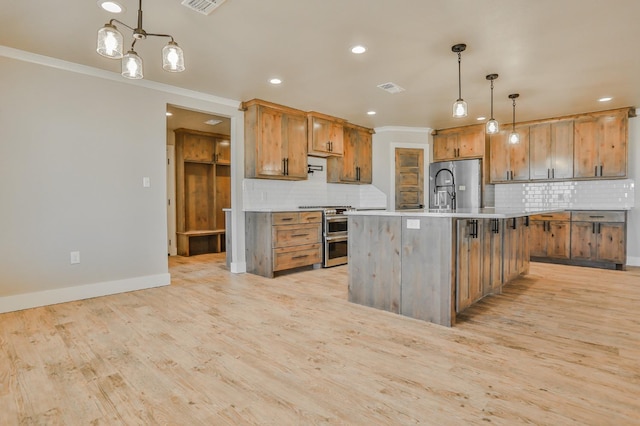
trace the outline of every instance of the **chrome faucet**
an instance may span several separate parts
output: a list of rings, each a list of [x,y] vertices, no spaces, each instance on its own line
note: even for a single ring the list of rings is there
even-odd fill
[[[454,210],[456,209],[456,193],[455,178],[451,170],[444,168],[439,170],[436,174],[434,178],[434,184],[435,204],[440,206],[439,194],[446,193],[450,197],[451,201],[451,209]],[[440,173],[447,171],[451,177],[451,184],[442,185],[438,185],[438,177]],[[450,187],[450,191],[446,189]]]

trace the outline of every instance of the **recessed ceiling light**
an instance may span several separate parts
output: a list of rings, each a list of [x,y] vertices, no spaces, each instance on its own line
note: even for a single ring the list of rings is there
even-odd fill
[[[486,117],[482,116],[478,116],[476,120],[478,121],[482,121],[486,119]]]
[[[103,9],[111,13],[120,13],[124,11],[124,7],[120,4],[114,1],[98,0],[98,5]]]
[[[362,54],[362,53],[366,52],[366,48],[363,46],[361,45],[357,45],[351,48],[351,52],[355,54]]]
[[[274,85],[278,85],[282,83],[282,80],[278,78],[273,78],[269,80],[270,83]]]
[[[367,114],[370,115],[376,115],[376,111],[370,110],[372,111],[368,111]]]
[[[173,114],[172,113],[167,111],[166,114],[166,116],[172,116]]]
[[[612,97],[603,97],[597,100],[600,102],[607,102],[612,100]]]

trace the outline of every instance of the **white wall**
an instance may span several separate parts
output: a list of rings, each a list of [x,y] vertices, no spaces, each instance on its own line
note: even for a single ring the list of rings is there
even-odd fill
[[[635,199],[640,201],[640,117],[629,119],[629,142],[628,165],[628,176],[635,181]],[[627,245],[627,264],[635,266],[640,266],[640,202],[637,202],[635,206],[628,212]],[[636,114],[640,114],[640,109],[638,109]]]
[[[373,136],[373,177],[372,184],[386,194],[387,198],[387,209],[395,209],[395,148],[421,148],[425,149],[424,163],[425,165],[425,191],[428,191],[428,165],[431,161],[430,145],[432,140],[431,133],[432,129],[428,128],[394,127],[383,127],[374,129],[376,133]]]
[[[243,114],[237,110],[238,102],[180,90],[146,81],[132,82],[114,74],[0,46],[1,93],[0,110],[0,201],[0,312],[88,297],[169,284],[166,244],[166,104],[170,103],[231,117],[234,162],[243,163]],[[233,224],[239,229],[233,247],[240,270],[244,261],[244,217],[240,213]],[[242,167],[232,166],[234,196],[237,210],[242,211]],[[80,264],[70,265],[70,251],[80,251]],[[143,177],[150,177],[151,187],[143,188]]]

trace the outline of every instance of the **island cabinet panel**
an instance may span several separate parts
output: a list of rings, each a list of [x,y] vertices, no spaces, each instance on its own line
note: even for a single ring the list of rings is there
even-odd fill
[[[580,211],[572,212],[571,231],[571,260],[582,261],[595,266],[612,267],[623,269],[626,262],[626,211]]]
[[[570,247],[571,216],[570,212],[560,212],[555,213],[532,215],[530,218],[530,255],[533,260],[544,260],[544,258],[557,259],[570,259]]]
[[[401,277],[402,222],[400,217],[378,216],[349,216],[348,220],[349,236],[349,273],[348,298],[350,302],[356,303],[395,313],[400,313]]]
[[[470,158],[482,158],[485,153],[485,138],[484,125],[474,125],[462,127],[440,130],[433,136],[433,155],[434,161],[441,161]]]
[[[529,170],[529,125],[516,126],[516,130],[519,134],[520,138],[519,142],[514,144],[510,143],[508,138],[511,128],[501,130],[498,134],[490,135],[490,181],[494,183],[516,181],[526,181],[530,179]]]
[[[483,296],[482,281],[483,253],[484,221],[480,219],[462,219],[457,221],[457,247],[456,268],[457,272],[456,281],[456,312],[460,312],[478,300]]]
[[[301,180],[307,178],[307,118],[305,112],[259,100],[244,102],[242,107],[245,112],[245,177],[290,180]]]
[[[484,219],[482,242],[483,247],[482,282],[482,295],[500,293],[503,283],[502,272],[503,251],[502,240],[504,224],[504,220],[498,219]]]
[[[453,232],[453,221],[449,218],[429,218],[404,216],[402,220],[402,271],[401,314],[407,316],[451,327],[454,321],[453,306],[455,302],[454,295],[455,263],[455,232]]]
[[[574,125],[574,174],[576,178],[592,178],[625,177],[627,172],[628,116],[630,110],[624,109],[598,113],[588,114],[576,119]]]
[[[344,120],[315,112],[308,112],[308,155],[324,157],[330,156],[339,156],[343,155],[343,128]]]
[[[503,250],[504,254],[503,263],[503,279],[505,284],[520,275],[528,273],[530,264],[529,222],[529,217],[521,217],[517,218],[505,219],[503,242]]]
[[[530,126],[529,130],[530,150],[530,180],[568,179],[573,177],[573,139],[574,135],[573,126],[573,120],[563,120],[556,122],[535,124]]]

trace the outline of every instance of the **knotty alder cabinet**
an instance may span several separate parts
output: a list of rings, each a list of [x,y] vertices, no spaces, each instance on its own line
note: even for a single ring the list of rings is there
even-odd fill
[[[434,161],[442,161],[469,158],[482,158],[485,154],[485,148],[486,144],[485,139],[484,125],[474,125],[464,127],[439,130],[433,136],[433,155]]]
[[[530,180],[563,179],[573,178],[573,155],[574,133],[573,120],[563,120],[557,122],[534,124],[529,127],[530,159]]]
[[[559,212],[555,213],[532,215],[530,218],[530,255],[532,260],[540,260],[541,258],[562,259],[569,259],[571,255],[570,247],[571,233],[571,212]]]
[[[307,114],[302,111],[260,100],[255,99],[242,104],[242,108],[245,112],[245,177],[290,180],[298,180],[307,179]]]
[[[271,278],[274,277],[275,272],[321,263],[322,259],[322,211],[307,211],[303,212],[245,212],[246,252],[247,272]]]
[[[185,256],[204,253],[224,251],[225,221],[223,209],[231,206],[230,190],[231,184],[230,175],[229,136],[181,128],[175,130],[176,162],[176,206],[177,254]]]
[[[516,126],[516,130],[519,134],[520,138],[519,142],[515,144],[510,143],[508,137],[513,128],[504,129],[497,134],[489,135],[490,151],[490,180],[492,183],[516,181],[529,181],[529,126]]]
[[[626,261],[626,211],[573,211],[571,215],[571,259],[577,261],[584,261],[597,266],[604,266],[608,264],[622,270]]]
[[[343,128],[344,120],[315,112],[308,112],[308,155],[324,157],[330,156],[343,156]]]
[[[342,157],[331,157],[327,158],[327,182],[334,183],[343,183],[370,184],[372,181],[372,129],[345,123],[344,126],[344,151]]]

